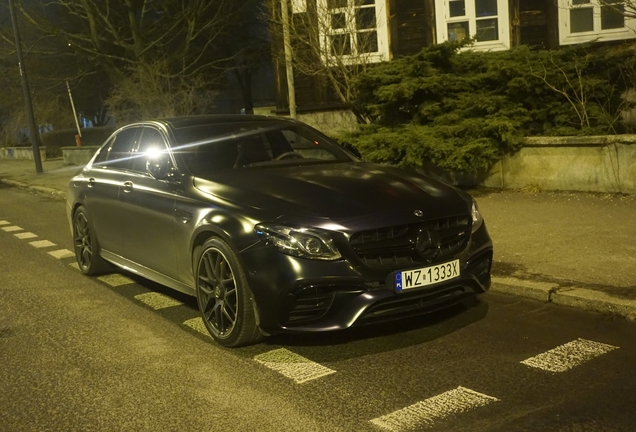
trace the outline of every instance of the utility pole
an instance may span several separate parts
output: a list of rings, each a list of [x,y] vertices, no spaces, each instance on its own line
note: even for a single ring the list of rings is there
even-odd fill
[[[18,57],[18,63],[22,84],[25,101],[28,120],[34,160],[37,174],[41,174],[43,172],[39,146],[39,135],[34,117],[30,91],[23,59],[20,35],[14,7],[14,0],[9,0],[9,5],[15,40],[16,49]]]
[[[296,119],[297,115],[296,110],[296,103],[294,81],[292,62],[292,51],[291,44],[289,14],[287,0],[281,0],[282,14],[283,37],[284,41],[284,48],[286,68],[287,81],[290,116],[292,119]]]

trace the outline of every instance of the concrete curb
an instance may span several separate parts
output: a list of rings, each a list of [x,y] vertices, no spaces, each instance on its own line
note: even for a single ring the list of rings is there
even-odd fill
[[[26,189],[29,189],[37,192],[42,193],[49,195],[53,195],[54,197],[62,199],[66,199],[66,192],[60,191],[56,189],[43,186],[32,185],[25,183],[7,179],[0,178],[0,183],[6,184],[10,186]]]
[[[492,277],[491,291],[523,297],[563,306],[567,306],[589,311],[618,316],[632,320],[636,320],[636,300],[618,298],[609,295],[605,292],[583,288],[561,287],[557,284],[531,281],[508,277]]]

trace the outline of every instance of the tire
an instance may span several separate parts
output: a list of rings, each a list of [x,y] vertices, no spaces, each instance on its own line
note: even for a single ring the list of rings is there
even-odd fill
[[[96,235],[88,216],[83,206],[77,208],[73,217],[73,237],[75,256],[80,269],[83,274],[91,276],[107,273],[112,271],[112,266],[99,255],[100,250]]]
[[[196,292],[197,301],[204,324],[212,337],[221,345],[225,347],[238,347],[256,343],[261,337],[256,321],[255,307],[245,272],[236,255],[230,246],[219,238],[211,238],[201,247],[197,249],[194,255]]]

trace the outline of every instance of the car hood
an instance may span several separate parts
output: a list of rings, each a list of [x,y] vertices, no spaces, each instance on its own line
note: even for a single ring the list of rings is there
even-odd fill
[[[467,202],[455,188],[413,171],[365,162],[343,163],[256,167],[226,172],[204,179],[195,177],[194,184],[197,189],[220,198],[274,214],[278,220],[293,223],[301,223],[307,219],[326,220],[343,224],[366,219],[376,220],[383,215],[391,220],[391,224],[440,218],[451,215],[466,214],[470,211]],[[416,217],[415,210],[423,211],[423,217]],[[399,221],[394,220],[397,215],[402,215]]]

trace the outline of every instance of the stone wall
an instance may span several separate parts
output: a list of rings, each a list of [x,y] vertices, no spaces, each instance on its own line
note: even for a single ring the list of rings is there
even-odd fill
[[[502,188],[515,188],[534,187],[546,190],[565,190],[622,193],[636,193],[636,135],[618,135],[616,136],[570,137],[539,137],[527,138],[525,144],[517,153],[505,157],[491,169],[485,179],[481,182],[484,186]]]
[[[22,159],[33,160],[33,151],[31,147],[2,147],[0,150],[0,158],[5,159]],[[42,161],[46,160],[46,147],[40,146],[39,148],[40,152],[40,156]]]
[[[101,146],[67,146],[61,147],[63,158],[65,163],[69,165],[83,165],[87,164],[94,154]]]

